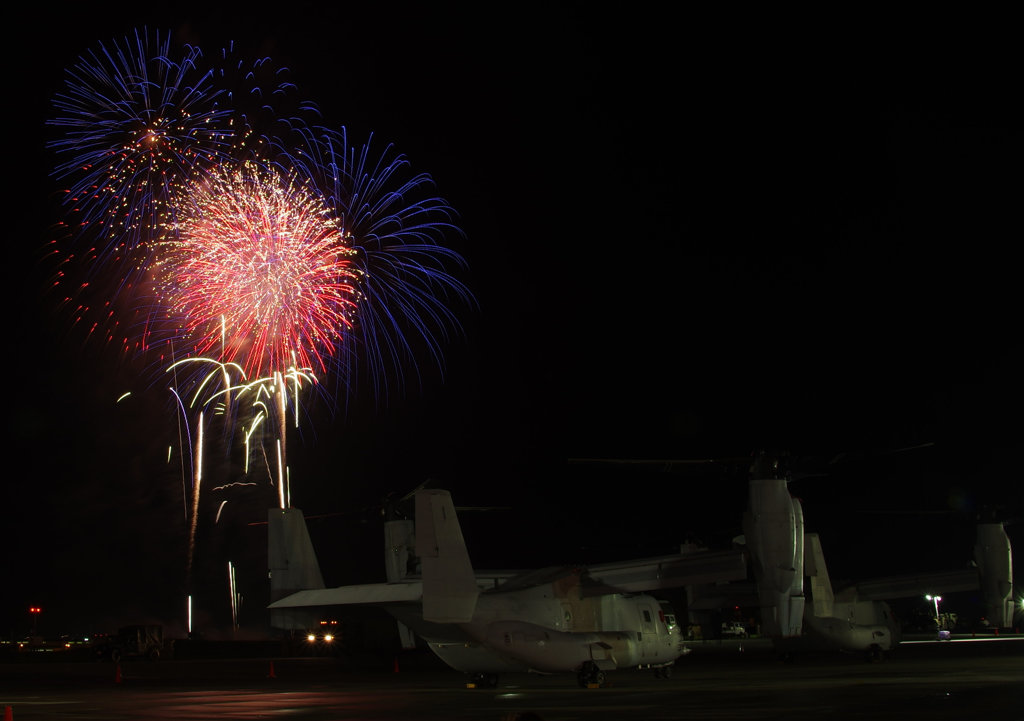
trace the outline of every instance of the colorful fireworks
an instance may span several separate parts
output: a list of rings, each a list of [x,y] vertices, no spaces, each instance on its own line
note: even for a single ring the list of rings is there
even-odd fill
[[[54,98],[55,117],[48,124],[60,134],[48,144],[59,159],[54,174],[67,188],[66,258],[84,260],[87,271],[79,292],[67,275],[77,320],[87,320],[101,336],[163,370],[171,363],[177,377],[171,390],[212,388],[207,374],[194,365],[192,378],[177,361],[203,359],[237,370],[238,378],[222,372],[223,388],[188,407],[206,414],[214,398],[232,428],[240,399],[251,391],[258,420],[245,433],[247,441],[258,423],[272,419],[276,426],[278,492],[286,499],[285,416],[289,408],[299,417],[299,389],[317,385],[328,400],[347,399],[363,384],[378,399],[387,397],[422,352],[440,366],[442,341],[459,326],[451,301],[473,304],[472,296],[452,271],[463,259],[442,243],[456,229],[452,207],[435,193],[430,176],[412,172],[410,162],[388,145],[379,153],[369,143],[350,145],[347,134],[310,124],[320,116],[314,104],[297,99],[296,89],[267,57],[248,63],[238,57],[233,44],[207,60],[197,47],[172,49],[168,36],[142,30],[85,54],[67,72],[66,88]],[[105,282],[98,318],[87,302]],[[193,465],[193,486],[198,486],[198,459]],[[332,379],[331,392],[320,386],[324,377]]]
[[[142,29],[83,54],[66,72],[66,83],[53,99],[55,114],[47,123],[55,132],[48,144],[58,159],[53,175],[64,185],[62,201],[67,213],[56,255],[61,261],[58,284],[73,290],[65,299],[75,313],[75,322],[87,323],[92,333],[105,342],[119,344],[127,354],[150,354],[148,333],[152,319],[161,315],[146,287],[147,275],[156,260],[156,241],[173,222],[177,208],[171,200],[181,186],[221,166],[249,161],[264,162],[283,145],[277,134],[291,135],[292,129],[320,116],[314,104],[298,100],[296,87],[287,81],[287,71],[263,57],[251,63],[239,57],[232,44],[207,58],[198,47],[172,48],[169,35]]]
[[[379,152],[369,142],[350,145],[346,131],[322,129],[315,105],[297,99],[296,89],[267,57],[246,63],[231,45],[207,59],[197,47],[173,49],[168,36],[142,30],[85,54],[67,72],[65,89],[54,98],[55,117],[47,124],[58,134],[48,144],[58,158],[53,175],[65,186],[63,236],[58,242],[59,286],[67,287],[76,322],[88,321],[91,336],[103,338],[164,373],[174,373],[170,390],[179,418],[179,449],[188,540],[187,575],[192,577],[206,458],[217,447],[228,460],[215,491],[251,484],[250,458],[260,458],[282,509],[292,504],[286,446],[289,411],[298,427],[301,396],[314,387],[329,401],[348,400],[362,385],[379,400],[388,398],[423,353],[441,367],[442,342],[460,327],[452,303],[473,305],[473,296],[453,272],[464,263],[443,241],[457,230],[453,208],[434,192],[434,182],[388,144]],[[238,429],[244,442],[244,467],[239,474],[231,470]],[[224,428],[220,439],[210,433],[215,418]]]
[[[446,236],[460,232],[454,221],[456,213],[446,200],[436,195],[432,178],[424,173],[413,173],[409,160],[388,144],[380,152],[372,147],[372,139],[360,145],[351,143],[344,128],[339,131],[320,130],[305,134],[303,162],[295,165],[320,188],[348,233],[360,279],[360,305],[355,329],[360,341],[342,346],[342,365],[352,373],[362,361],[367,367],[366,377],[374,386],[374,397],[386,399],[388,380],[403,382],[402,368],[415,367],[416,347],[421,347],[441,366],[441,347],[448,330],[461,327],[451,304],[454,299],[460,306],[473,305],[473,295],[450,269],[463,267],[462,257],[442,244]]]
[[[60,133],[49,144],[59,159],[54,175],[67,185],[68,232],[58,251],[83,263],[84,277],[77,276],[68,262],[59,273],[76,319],[130,355],[141,355],[159,369],[188,355],[211,355],[224,361],[238,360],[250,377],[307,367],[332,380],[329,398],[347,398],[361,386],[382,400],[425,355],[441,367],[443,341],[460,327],[452,304],[473,304],[472,295],[453,273],[463,259],[442,242],[457,229],[452,208],[433,192],[433,181],[388,145],[378,153],[367,144],[350,144],[346,133],[312,125],[320,116],[315,104],[300,99],[285,70],[264,57],[247,63],[232,44],[207,58],[198,47],[172,48],[168,35],[141,30],[83,55],[67,72],[66,88],[54,98],[55,117],[48,123]]]
[[[66,88],[53,99],[57,115],[48,123],[60,132],[49,144],[61,159],[53,174],[67,186],[65,204],[71,212],[77,235],[85,235],[99,242],[98,254],[104,257],[121,256],[145,242],[164,221],[172,184],[194,172],[201,172],[227,157],[238,142],[232,111],[217,107],[210,74],[197,68],[202,53],[193,47],[183,50],[178,58],[171,57],[169,37],[141,31],[85,54],[67,72]]]
[[[346,236],[316,193],[275,171],[247,163],[236,169],[214,171],[186,185],[171,232],[160,261],[160,289],[162,304],[172,319],[180,319],[182,337],[187,340],[191,355],[219,357],[221,361],[238,363],[248,377],[263,376],[292,367],[313,367],[324,370],[352,322],[356,307],[358,277],[351,264],[352,251],[346,244]]]

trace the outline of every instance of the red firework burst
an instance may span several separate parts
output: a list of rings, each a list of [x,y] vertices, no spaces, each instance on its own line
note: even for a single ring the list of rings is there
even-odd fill
[[[338,227],[320,196],[290,178],[247,162],[236,169],[216,171],[200,181],[190,183],[181,191],[172,230],[165,244],[160,273],[163,301],[194,354],[216,356],[225,362],[239,363],[250,378],[296,367],[323,370],[351,324],[357,303],[356,270],[351,267],[352,252],[343,229]]]

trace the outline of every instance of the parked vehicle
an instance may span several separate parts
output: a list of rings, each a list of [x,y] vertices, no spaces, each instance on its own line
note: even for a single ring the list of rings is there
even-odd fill
[[[721,629],[721,637],[736,637],[743,638],[749,636],[745,625],[738,622],[723,622]]]
[[[134,657],[142,657],[152,661],[158,661],[169,649],[163,638],[163,628],[159,625],[133,625],[120,628],[116,635],[102,636],[94,640],[94,649],[96,657],[102,660],[108,660],[116,663],[125,658]]]

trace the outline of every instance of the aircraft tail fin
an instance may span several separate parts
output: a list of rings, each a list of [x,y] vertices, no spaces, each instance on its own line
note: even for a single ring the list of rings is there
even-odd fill
[[[413,521],[409,519],[393,519],[385,522],[385,532],[384,547],[386,578],[389,583],[398,582],[414,572],[417,561],[415,554],[415,526]],[[401,621],[397,621],[397,629],[402,648],[407,650],[414,649],[416,645],[415,637],[412,631]]]
[[[430,489],[416,491],[416,552],[421,559],[423,582],[423,619],[429,621],[443,623],[463,623],[471,620],[479,591],[451,496],[448,491]]]
[[[810,580],[814,617],[829,617],[833,616],[834,593],[829,577],[822,550],[819,535],[815,533],[805,533],[805,571]]]
[[[268,558],[270,581],[270,599],[272,603],[298,591],[324,588],[324,581],[302,512],[294,508],[274,508],[268,512]],[[303,609],[271,609],[271,627],[289,630],[308,630],[314,622],[312,611]]]
[[[384,543],[386,578],[388,582],[396,582],[401,580],[412,572],[417,560],[415,556],[415,530],[413,521],[408,519],[398,519],[385,522],[384,530],[385,534]]]

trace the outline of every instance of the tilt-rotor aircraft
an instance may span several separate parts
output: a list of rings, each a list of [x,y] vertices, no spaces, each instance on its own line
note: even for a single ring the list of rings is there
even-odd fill
[[[646,592],[697,584],[712,584],[747,578],[746,564],[741,551],[701,551],[582,567],[552,567],[532,571],[488,574],[474,571],[449,491],[429,489],[415,491],[415,522],[401,518],[385,523],[385,563],[388,582],[325,588],[301,510],[276,508],[269,513],[269,555],[271,579],[271,626],[293,630],[310,628],[316,610],[347,605],[378,606],[398,620],[404,644],[409,645],[409,629],[451,668],[470,675],[474,686],[495,687],[500,672],[573,673],[584,688],[602,685],[606,672],[618,669],[653,669],[656,676],[667,678],[676,659],[687,651],[670,607]]]
[[[771,639],[776,649],[784,656],[811,649],[834,649],[865,654],[869,660],[880,660],[895,649],[901,638],[900,628],[887,601],[943,592],[980,591],[987,618],[997,627],[1012,627],[1014,609],[1013,602],[1012,555],[1010,542],[1002,523],[979,523],[971,567],[926,573],[915,573],[864,581],[835,590],[831,584],[818,534],[805,533],[802,505],[789,491],[789,475],[777,456],[759,453],[751,467],[748,508],[744,516],[742,541],[749,550],[763,634]],[[688,588],[689,611],[718,608],[732,601],[727,586]]]

